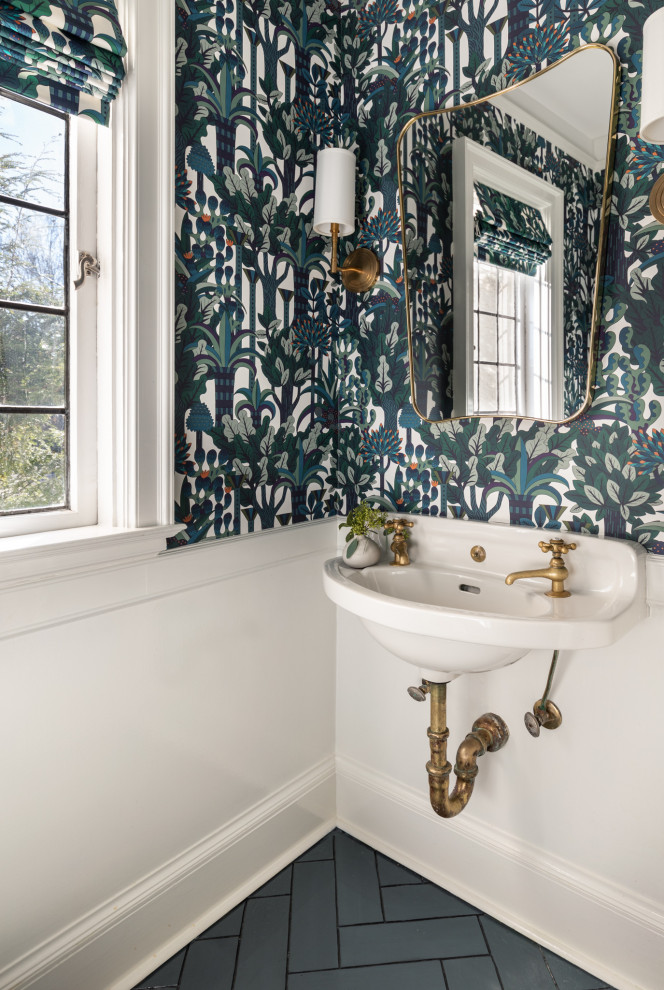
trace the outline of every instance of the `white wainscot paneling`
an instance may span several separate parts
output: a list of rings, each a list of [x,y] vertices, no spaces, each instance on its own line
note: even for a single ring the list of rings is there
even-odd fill
[[[504,750],[483,757],[470,806],[455,820],[440,820],[429,806],[427,777],[429,705],[414,703],[405,688],[417,680],[417,669],[393,657],[375,643],[354,616],[338,613],[337,736],[337,812],[340,826],[621,990],[661,990],[664,953],[664,864],[662,842],[664,753],[661,743],[661,700],[664,695],[664,625],[662,563],[648,560],[650,617],[609,650],[562,652],[551,695],[563,712],[563,726],[534,740],[524,728],[523,715],[543,693],[551,656],[535,651],[513,665],[489,674],[461,677],[448,688],[449,760],[479,714],[494,710],[506,720],[512,734]],[[358,683],[372,688],[358,692]]]
[[[60,555],[57,570],[48,554],[36,551],[29,565],[13,562],[20,579],[11,583],[12,561],[0,565],[1,700],[3,839],[0,851],[3,913],[0,944],[0,988],[50,990],[128,989],[334,825],[334,609],[322,593],[321,566],[334,547],[336,527],[323,522],[156,555],[148,534],[134,536],[135,554],[126,560],[115,541],[94,551],[76,544]]]

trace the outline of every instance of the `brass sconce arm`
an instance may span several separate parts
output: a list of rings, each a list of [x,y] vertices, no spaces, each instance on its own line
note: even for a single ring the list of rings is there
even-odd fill
[[[336,274],[338,271],[338,247],[339,227],[339,223],[332,223],[330,227],[332,240],[331,253],[331,263],[330,270],[332,274]]]

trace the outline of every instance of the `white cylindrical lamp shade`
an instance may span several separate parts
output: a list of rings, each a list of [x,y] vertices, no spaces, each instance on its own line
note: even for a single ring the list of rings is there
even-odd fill
[[[319,234],[330,236],[332,223],[337,223],[339,227],[339,236],[350,236],[355,230],[355,181],[356,161],[354,152],[347,149],[335,148],[328,148],[318,151],[316,162],[315,195],[313,230]]]
[[[640,128],[640,136],[645,142],[664,144],[664,7],[661,7],[647,18],[644,24],[643,35],[641,111]]]

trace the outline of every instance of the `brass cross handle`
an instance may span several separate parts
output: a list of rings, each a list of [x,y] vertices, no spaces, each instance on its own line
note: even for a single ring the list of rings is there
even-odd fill
[[[553,539],[548,542],[540,541],[538,545],[544,553],[552,552],[555,556],[559,556],[562,554],[566,554],[571,550],[575,550],[577,546],[575,543],[566,544],[562,539]]]
[[[385,533],[393,533],[394,538],[390,546],[395,555],[395,559],[391,562],[391,566],[408,566],[410,562],[407,546],[407,541],[408,535],[405,530],[414,526],[414,521],[401,518],[388,520],[385,527]]]
[[[401,518],[402,519],[392,519],[388,521],[385,527],[385,531],[393,530],[396,536],[404,534],[404,528],[411,528],[414,526],[414,522],[412,521]]]

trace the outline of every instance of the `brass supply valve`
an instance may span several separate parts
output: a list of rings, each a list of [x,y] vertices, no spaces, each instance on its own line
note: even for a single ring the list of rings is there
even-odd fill
[[[430,690],[429,686],[424,682],[419,686],[410,686],[407,690],[410,697],[417,702],[424,702]]]
[[[529,733],[535,738],[539,737],[541,728],[552,730],[558,728],[562,722],[562,715],[559,708],[551,701],[547,700],[546,705],[542,705],[543,699],[539,699],[533,706],[533,712],[527,712],[524,717],[524,723]]]

